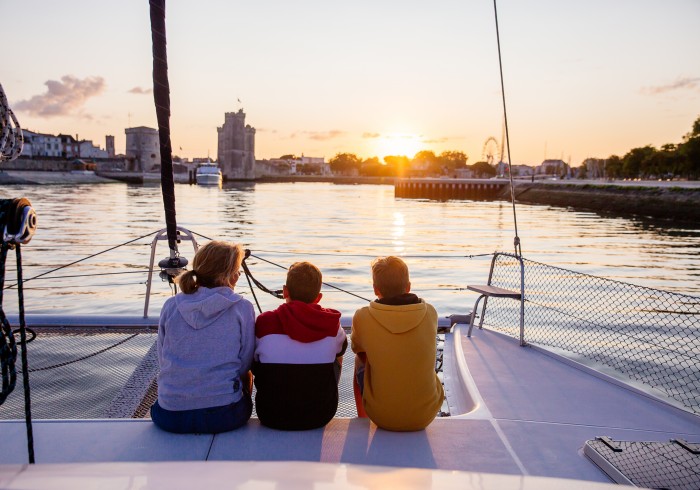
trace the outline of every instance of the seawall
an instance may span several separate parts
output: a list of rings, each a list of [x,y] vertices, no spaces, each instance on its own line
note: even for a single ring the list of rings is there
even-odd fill
[[[700,223],[700,186],[693,185],[699,183],[665,183],[658,185],[641,183],[620,185],[603,183],[528,183],[516,182],[514,187],[515,201],[520,203],[539,204],[626,215],[635,215],[663,219],[670,219]],[[499,197],[510,202],[510,188],[505,188]]]

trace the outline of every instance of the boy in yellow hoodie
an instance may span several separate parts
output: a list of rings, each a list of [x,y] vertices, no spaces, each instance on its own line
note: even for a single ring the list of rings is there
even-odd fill
[[[443,388],[435,372],[437,321],[437,313],[433,306],[411,293],[408,268],[404,261],[394,256],[375,259],[372,263],[373,288],[377,298],[367,306],[357,310],[353,318],[351,344],[356,357],[354,382],[355,398],[359,416],[367,416],[378,426],[384,429],[396,431],[411,431],[422,430],[432,422],[441,407],[444,396]]]

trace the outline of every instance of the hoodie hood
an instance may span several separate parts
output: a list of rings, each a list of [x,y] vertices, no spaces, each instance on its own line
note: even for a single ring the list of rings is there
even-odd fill
[[[338,331],[341,314],[338,310],[324,308],[317,304],[310,304],[299,301],[293,300],[289,302],[282,304],[275,312],[280,324],[281,330],[292,339],[301,342],[307,343],[317,341],[327,337],[335,337]]]
[[[374,301],[369,304],[369,314],[384,328],[390,332],[396,334],[406,333],[420,325],[427,313],[427,307],[425,301],[421,299],[418,303],[402,305],[388,305],[379,303]]]
[[[242,300],[241,296],[235,293],[229,287],[221,287],[211,288],[199,287],[193,294],[181,294],[176,296],[176,303],[178,311],[187,324],[194,329],[201,329],[205,328],[213,323],[219,318],[230,308],[237,303]]]

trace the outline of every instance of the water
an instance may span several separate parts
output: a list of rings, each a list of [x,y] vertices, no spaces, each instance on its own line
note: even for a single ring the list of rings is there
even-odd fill
[[[513,249],[513,219],[511,203],[394,199],[393,186],[314,183],[244,184],[219,188],[176,185],[178,224],[207,237],[240,242],[257,256],[285,267],[298,260],[308,260],[320,266],[325,282],[351,292],[358,297],[326,287],[322,304],[350,315],[372,297],[370,263],[373,257],[392,254],[405,256],[410,269],[413,290],[436,306],[440,314],[465,313],[472,305],[476,295],[462,290],[469,284],[485,283],[491,257],[465,257]],[[517,216],[523,254],[531,260],[641,285],[700,296],[700,226],[604,216],[594,213],[542,206],[517,205]],[[31,243],[22,248],[25,279],[165,227],[160,187],[119,184],[63,186],[9,186],[0,191],[0,198],[29,197],[38,214],[39,228]],[[28,313],[91,314],[142,314],[151,236],[30,282],[25,285],[25,302]],[[248,262],[256,278],[272,289],[281,288],[285,278],[284,269],[252,258]],[[156,276],[149,314],[155,315],[172,290]],[[7,313],[17,313],[16,294],[6,289],[4,306]],[[273,309],[280,301],[256,290],[262,309]],[[15,283],[14,254],[8,260],[7,284]],[[237,291],[254,301],[244,277],[240,279]],[[184,256],[192,258],[191,244],[183,242],[179,248]],[[160,242],[156,255],[157,261],[167,255],[165,242]]]

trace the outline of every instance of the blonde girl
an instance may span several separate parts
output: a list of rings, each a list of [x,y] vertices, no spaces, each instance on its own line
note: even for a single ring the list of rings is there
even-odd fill
[[[152,421],[160,428],[170,432],[183,433],[217,433],[233,430],[245,424],[250,417],[252,408],[249,371],[252,363],[255,339],[254,332],[255,313],[251,303],[233,291],[240,276],[240,269],[244,254],[240,245],[219,241],[212,241],[201,247],[193,259],[192,268],[176,278],[182,292],[168,299],[161,310],[157,343],[157,351],[160,371],[158,377],[158,399],[151,408]]]

